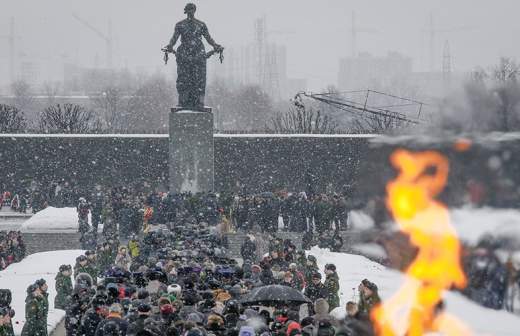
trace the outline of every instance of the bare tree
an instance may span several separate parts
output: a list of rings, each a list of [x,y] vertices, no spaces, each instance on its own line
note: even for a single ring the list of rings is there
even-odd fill
[[[27,127],[27,123],[24,115],[22,111],[17,108],[16,107],[4,104],[0,104],[0,133],[16,133],[24,131]]]
[[[34,102],[34,96],[32,90],[30,86],[27,82],[21,80],[15,82],[11,84],[11,88],[14,98],[14,106],[23,111],[27,111]]]
[[[80,105],[70,104],[64,104],[62,105],[58,104],[47,107],[40,115],[39,124],[40,130],[47,133],[87,133],[94,129],[95,118],[92,112],[87,110]]]
[[[393,131],[400,129],[404,127],[408,124],[406,121],[400,120],[390,114],[385,115],[371,115],[370,117],[364,116],[357,118],[353,119],[353,123],[352,132],[355,133],[384,134],[390,133]]]
[[[43,87],[42,88],[47,98],[47,101],[48,105],[52,105],[56,104],[56,97],[58,94],[60,90],[60,83],[58,82],[53,82],[47,81],[43,83]]]
[[[327,134],[336,133],[338,130],[338,124],[333,119],[326,115],[323,115],[321,111],[305,106],[300,101],[295,101],[294,106],[285,113],[279,113],[272,118],[266,128],[275,133],[298,134]]]
[[[499,64],[493,67],[492,71],[493,77],[497,82],[501,83],[516,82],[517,78],[520,73],[520,66],[515,60],[506,57],[502,57],[499,62]]]
[[[465,84],[463,94],[447,98],[441,110],[440,124],[442,128],[460,131],[498,131],[507,132],[520,130],[520,84],[518,80],[520,73],[520,64],[513,59],[504,57],[499,60],[498,64],[488,70],[477,68],[471,75],[469,79]]]

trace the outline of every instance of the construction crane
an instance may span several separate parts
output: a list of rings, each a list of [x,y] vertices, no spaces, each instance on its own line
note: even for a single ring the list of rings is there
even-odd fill
[[[308,92],[299,92],[295,97],[293,101],[296,106],[304,106],[303,97],[309,98],[355,116],[375,120],[379,119],[392,120],[396,122],[401,122],[413,124],[419,124],[423,122],[421,118],[421,112],[425,104],[421,102],[384,93],[373,90],[362,90],[356,91],[325,93],[320,94]],[[370,103],[370,96],[376,95],[383,99],[386,103],[382,105],[374,105]],[[365,97],[360,102],[346,96],[353,94]],[[414,111],[411,113],[400,112],[403,108]],[[415,114],[415,116],[410,116],[407,114]],[[382,99],[377,100],[382,101]]]
[[[99,37],[105,41],[106,47],[106,62],[107,68],[112,69],[113,65],[113,45],[112,24],[110,19],[108,22],[108,31],[106,35],[92,25],[87,21],[75,13],[72,13],[72,15],[75,19],[93,32]]]
[[[429,36],[429,62],[430,72],[434,72],[435,68],[435,47],[436,35],[440,33],[452,33],[459,32],[470,31],[474,30],[474,28],[467,26],[456,27],[447,29],[439,29],[435,27],[434,17],[433,13],[430,13],[429,22],[429,28],[425,30]]]

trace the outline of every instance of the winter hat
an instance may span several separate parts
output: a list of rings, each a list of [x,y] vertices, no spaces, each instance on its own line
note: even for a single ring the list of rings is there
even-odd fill
[[[321,273],[317,272],[315,272],[312,274],[312,278],[315,279],[322,279],[322,277]]]
[[[333,264],[326,264],[325,267],[326,270],[330,270],[335,272],[336,270],[336,266]]]
[[[255,336],[255,331],[253,327],[249,326],[243,326],[240,328],[239,335],[240,336]]]
[[[377,285],[370,281],[366,279],[365,278],[362,282],[362,283],[365,287],[369,289],[373,292],[377,292],[378,290],[378,289]]]
[[[301,332],[301,327],[299,323],[292,321],[294,322],[290,322],[287,327],[287,331],[286,336],[290,336],[293,331]]]
[[[202,331],[197,328],[193,328],[189,330],[186,334],[186,336],[203,336],[203,335]]]
[[[330,322],[331,321],[326,320],[322,320],[321,322],[320,320],[318,327],[317,336],[333,336],[335,335],[335,331]]]
[[[314,318],[311,316],[309,316],[302,319],[301,323],[301,327],[303,328],[310,325],[314,325]]]
[[[179,295],[181,293],[182,289],[180,285],[176,284],[172,284],[167,287],[167,292],[168,294],[172,294]]]
[[[72,269],[71,265],[64,265],[66,264],[62,265],[59,267],[59,271],[60,273],[65,271],[70,270]]]
[[[121,305],[117,303],[115,303],[110,306],[109,311],[110,313],[114,313],[121,314],[123,310]]]
[[[312,255],[308,255],[307,260],[311,262],[316,263],[317,261],[316,257]]]
[[[99,308],[107,304],[106,303],[105,297],[98,295],[92,299],[91,305],[93,306],[94,310],[95,309]]]
[[[173,312],[173,306],[170,304],[162,304],[160,308],[160,312],[163,314],[172,314]]]
[[[140,289],[138,292],[138,299],[140,300],[144,300],[148,298],[149,296],[149,292],[145,289]]]
[[[202,324],[203,322],[203,320],[199,314],[195,313],[191,313],[187,316],[186,321],[190,321],[195,323],[198,324]]]
[[[138,307],[137,309],[138,313],[143,314],[147,314],[151,312],[151,307],[150,305],[145,303],[141,303]]]
[[[46,284],[46,280],[42,278],[42,279],[37,280],[35,283],[39,288],[40,286],[40,288]]]
[[[296,263],[292,263],[289,265],[289,269],[293,271],[297,269],[297,265]]]
[[[28,294],[32,294],[34,292],[38,289],[39,289],[39,286],[36,284],[32,284],[28,286],[27,291]]]
[[[326,315],[329,311],[329,306],[328,301],[322,298],[320,298],[316,300],[314,304],[314,309],[316,313],[317,314],[322,315]]]

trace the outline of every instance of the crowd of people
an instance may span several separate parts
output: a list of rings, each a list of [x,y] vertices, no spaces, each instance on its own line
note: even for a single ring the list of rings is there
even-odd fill
[[[3,270],[11,264],[21,261],[26,255],[26,250],[25,245],[23,241],[22,234],[18,231],[0,231],[0,270]]]
[[[375,284],[366,279],[360,282],[358,301],[346,303],[347,318],[337,319],[330,312],[340,305],[338,277],[335,264],[328,264],[319,270],[316,257],[298,249],[290,240],[272,239],[269,243],[269,253],[262,255],[257,253],[253,235],[248,237],[242,247],[243,260],[226,257],[225,245],[220,234],[210,224],[192,219],[173,228],[160,226],[138,236],[133,236],[125,243],[119,240],[108,240],[76,258],[76,265],[61,265],[55,278],[56,297],[50,304],[48,286],[42,278],[27,288],[25,319],[22,336],[47,336],[47,314],[50,307],[66,310],[65,325],[67,336],[183,335],[195,336],[310,335],[371,335],[373,331],[369,316],[372,308],[380,301]],[[6,299],[0,314],[0,335],[10,335],[9,321],[13,314]],[[280,286],[283,294],[271,300],[256,298],[255,293],[266,286]],[[306,302],[295,301],[289,296],[292,290],[304,295]]]
[[[318,244],[338,252],[344,243],[339,231],[347,229],[348,207],[345,196],[334,195],[330,197],[326,195],[319,195],[309,200],[305,193],[294,194],[281,192],[277,194],[267,192],[252,196],[244,196],[222,195],[214,193],[187,193],[177,194],[157,192],[146,192],[124,187],[105,190],[98,186],[92,191],[83,193],[76,206],[78,212],[79,230],[84,248],[92,248],[97,237],[99,225],[103,224],[103,237],[112,237],[117,234],[123,240],[129,239],[132,235],[137,235],[144,228],[145,232],[149,224],[164,224],[170,227],[183,224],[187,219],[192,218],[198,223],[204,222],[212,226],[222,222],[226,223],[226,232],[276,232],[280,230],[302,233],[305,248]],[[92,227],[87,222],[90,214]]]

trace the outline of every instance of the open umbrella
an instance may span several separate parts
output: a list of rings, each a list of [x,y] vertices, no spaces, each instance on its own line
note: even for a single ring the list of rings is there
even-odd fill
[[[312,302],[299,291],[293,288],[287,286],[277,285],[269,285],[256,288],[242,299],[241,302],[244,305],[266,305],[286,303],[289,304],[300,304],[308,303]]]

